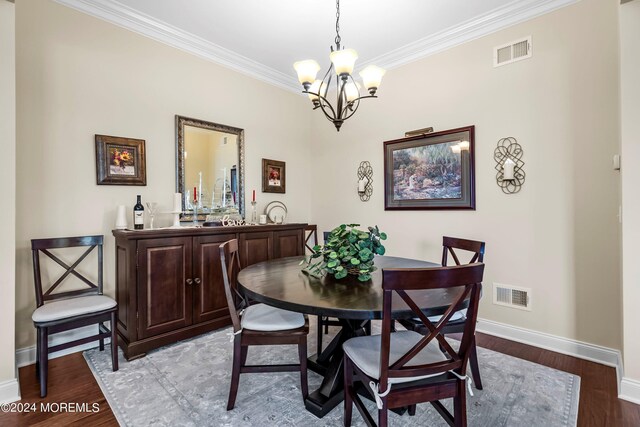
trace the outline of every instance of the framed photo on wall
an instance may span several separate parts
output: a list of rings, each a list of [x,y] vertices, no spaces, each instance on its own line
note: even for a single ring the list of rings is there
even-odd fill
[[[460,128],[420,135],[384,142],[385,210],[475,209],[474,140],[474,125]]]
[[[103,135],[95,135],[96,161],[96,171],[97,185],[127,185],[146,186],[146,171],[145,140],[136,139]]]
[[[286,164],[282,161],[267,159],[262,159],[262,191],[268,193],[286,193]]]

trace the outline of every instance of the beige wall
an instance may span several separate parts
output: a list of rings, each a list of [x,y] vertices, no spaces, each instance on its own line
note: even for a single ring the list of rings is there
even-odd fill
[[[622,172],[623,218],[623,266],[624,364],[625,376],[640,382],[640,336],[638,325],[640,325],[640,313],[637,304],[640,299],[640,264],[638,260],[638,241],[640,241],[640,195],[638,188],[640,181],[640,121],[640,1],[636,1],[620,6],[620,35],[621,49],[620,53],[621,89],[621,132],[623,165]],[[635,397],[640,400],[640,394]],[[640,392],[639,387],[636,393]]]
[[[106,235],[105,258],[106,293],[114,295],[114,249],[111,234],[117,204],[134,205],[136,193],[161,203],[161,207],[171,208],[175,186],[174,114],[178,114],[246,129],[246,197],[254,189],[260,189],[261,157],[287,161],[289,179],[285,195],[268,196],[259,193],[258,209],[262,209],[269,200],[278,199],[288,204],[291,221],[306,221],[309,216],[309,161],[310,116],[304,98],[266,84],[52,2],[44,1],[17,1],[17,150],[18,183],[16,241],[17,258],[16,339],[18,349],[34,345],[34,331],[29,316],[35,307],[28,239],[39,237],[102,233]],[[105,134],[146,139],[148,185],[144,187],[95,186],[94,134]]]
[[[0,279],[0,402],[8,397],[3,394],[3,383],[15,380],[15,340],[14,336],[15,308],[15,249],[14,245],[15,227],[15,210],[16,178],[15,174],[16,140],[15,122],[16,118],[15,97],[15,8],[13,4],[5,1],[0,1],[0,149],[3,164],[0,168],[0,190],[4,203],[3,209],[0,209]]]
[[[617,349],[621,348],[618,196],[619,176],[611,167],[611,157],[619,150],[617,1],[583,0],[571,6],[388,72],[377,100],[363,101],[357,114],[343,125],[339,133],[316,111],[313,126],[312,220],[324,231],[339,223],[359,222],[365,225],[378,224],[389,236],[387,253],[439,261],[443,234],[487,241],[485,291],[480,314],[482,318]],[[476,128],[477,211],[473,212],[439,211],[383,211],[383,141],[402,137],[407,130],[433,126],[439,130],[474,124]],[[506,195],[496,186],[493,153],[499,138],[513,136],[523,145],[527,181],[519,194]],[[493,305],[491,301],[492,282],[528,287],[533,290],[533,310],[529,312]],[[498,68],[492,66],[492,47],[529,35],[533,37],[533,58]],[[374,169],[374,194],[369,202],[361,203],[356,192],[356,170],[361,160],[370,160]]]

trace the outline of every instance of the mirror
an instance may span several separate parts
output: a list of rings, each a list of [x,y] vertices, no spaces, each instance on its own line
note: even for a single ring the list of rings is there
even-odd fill
[[[245,213],[244,198],[244,152],[243,129],[227,126],[176,115],[176,191],[182,193],[182,204],[183,218],[190,220],[195,214],[199,220],[218,219],[225,215],[238,218],[243,217]]]

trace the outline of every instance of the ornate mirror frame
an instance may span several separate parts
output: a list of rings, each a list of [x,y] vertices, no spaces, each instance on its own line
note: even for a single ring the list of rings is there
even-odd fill
[[[177,115],[175,117],[176,141],[176,192],[183,193],[182,206],[183,213],[185,210],[185,204],[184,200],[185,188],[185,173],[184,150],[185,146],[184,139],[184,129],[185,125],[226,133],[237,135],[238,155],[238,173],[238,203],[240,216],[245,217],[245,164],[244,141],[244,129]],[[206,220],[207,213],[198,213],[198,220]]]

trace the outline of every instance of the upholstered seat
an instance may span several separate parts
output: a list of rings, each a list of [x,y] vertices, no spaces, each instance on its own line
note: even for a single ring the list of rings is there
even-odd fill
[[[462,310],[456,311],[450,318],[448,323],[449,323],[467,320],[466,319],[467,308]],[[442,317],[442,315],[438,315],[436,316],[428,316],[427,319],[433,323],[435,323],[439,322]],[[420,320],[417,318],[415,318],[416,321]]]
[[[364,373],[372,378],[379,379],[380,375],[380,364],[381,336],[378,335],[351,338],[343,344],[343,350],[357,367]],[[390,343],[389,364],[392,365],[409,351],[419,340],[424,336],[414,331],[402,331],[390,333]],[[436,340],[433,340],[415,357],[406,365],[407,367],[434,363],[447,360],[447,359],[440,349]],[[390,377],[388,382],[391,384],[413,381],[443,374],[441,372],[435,374],[417,377]]]
[[[247,329],[261,331],[280,331],[300,328],[305,325],[305,319],[303,314],[284,310],[264,304],[255,304],[246,308],[241,318],[241,324],[243,329]]]
[[[32,320],[37,323],[47,322],[69,318],[90,313],[94,313],[110,309],[116,306],[117,302],[108,296],[100,295],[93,295],[91,296],[79,297],[49,302],[36,309],[32,315]]]

